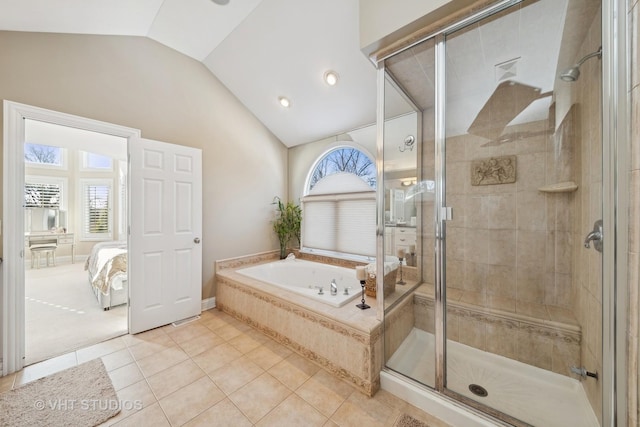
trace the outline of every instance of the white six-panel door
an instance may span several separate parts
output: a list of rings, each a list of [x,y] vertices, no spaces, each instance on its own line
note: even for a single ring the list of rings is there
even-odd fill
[[[200,314],[201,309],[202,269],[202,190],[201,179],[202,173],[201,150],[193,148],[138,138],[132,138],[129,145],[130,157],[130,198],[129,279],[130,299],[129,332],[136,333]]]

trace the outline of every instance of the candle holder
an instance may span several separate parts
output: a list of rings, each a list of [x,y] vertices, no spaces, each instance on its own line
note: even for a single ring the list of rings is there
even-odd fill
[[[370,308],[370,306],[365,303],[365,285],[366,281],[364,280],[360,280],[362,291],[361,303],[356,305],[356,307],[360,308],[362,310]]]
[[[403,261],[403,257],[399,257],[399,265],[398,270],[399,268],[400,277],[398,282],[395,283],[398,285],[405,285],[406,283],[403,279],[403,273],[402,269]]]

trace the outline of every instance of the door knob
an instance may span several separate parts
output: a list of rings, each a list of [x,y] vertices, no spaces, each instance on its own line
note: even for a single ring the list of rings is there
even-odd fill
[[[590,248],[590,242],[593,241],[593,246],[598,252],[602,252],[603,248],[603,224],[602,220],[599,220],[594,223],[593,229],[586,237],[584,243],[584,248]]]
[[[196,237],[195,239],[194,237],[194,241],[197,245],[198,244],[200,243],[200,238]]]

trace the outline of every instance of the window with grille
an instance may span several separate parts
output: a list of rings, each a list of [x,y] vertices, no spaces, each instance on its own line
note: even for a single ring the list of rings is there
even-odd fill
[[[376,192],[354,174],[342,172],[330,175],[318,181],[311,192],[302,199],[303,220],[302,225],[302,241],[303,251],[337,256],[345,258],[374,258],[376,253]]]
[[[84,179],[80,181],[81,192],[82,222],[82,236],[83,240],[108,240],[112,239],[112,211],[113,185],[111,180],[88,179]]]
[[[31,182],[25,181],[25,208],[61,208],[62,186],[60,183],[53,183]]]
[[[29,167],[40,167],[62,169],[66,169],[66,150],[60,147],[26,142],[24,145],[24,157],[25,161]]]

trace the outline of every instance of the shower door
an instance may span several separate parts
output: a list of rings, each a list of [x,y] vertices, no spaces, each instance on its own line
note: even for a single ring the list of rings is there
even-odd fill
[[[563,69],[600,48],[601,18],[597,2],[541,0],[523,2],[443,36],[445,95],[445,205],[453,210],[453,219],[445,222],[447,351],[446,388],[457,397],[530,424],[543,426],[598,425],[596,414],[600,414],[601,391],[595,374],[602,371],[601,332],[601,254],[594,247],[586,248],[584,242],[594,223],[602,218],[601,60],[595,55],[581,64],[579,80],[563,81]]]
[[[385,297],[385,355],[386,367],[458,400],[515,425],[556,426],[599,426],[602,418],[602,245],[597,223],[602,219],[602,126],[601,3],[594,0],[534,0],[504,2],[384,60],[384,70],[399,90],[411,100],[420,119],[420,148],[416,161],[416,184],[410,183],[403,194],[414,194],[417,220],[417,268],[401,267],[416,279],[396,288],[396,293]],[[394,186],[386,163],[401,151],[404,136],[391,134],[392,91],[388,87],[385,91],[384,150],[385,186]],[[393,255],[397,225],[388,220],[384,230],[385,248]]]

